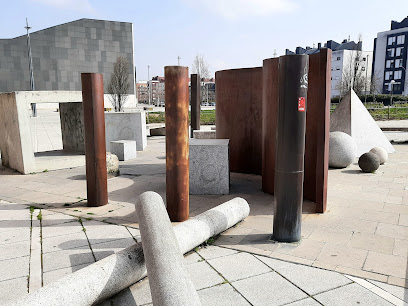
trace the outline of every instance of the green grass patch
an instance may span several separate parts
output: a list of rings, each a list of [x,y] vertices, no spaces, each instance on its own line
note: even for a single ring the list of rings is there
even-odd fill
[[[215,121],[216,117],[215,110],[201,110],[200,117],[200,121],[202,125],[215,125]],[[165,123],[165,113],[163,112],[148,112],[150,113],[146,113],[146,123]],[[189,111],[189,124],[191,121],[191,114]]]

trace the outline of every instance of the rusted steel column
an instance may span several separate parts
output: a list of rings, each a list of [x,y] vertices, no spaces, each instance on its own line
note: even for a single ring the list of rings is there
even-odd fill
[[[188,123],[188,108],[189,104],[188,85],[188,68],[180,66],[165,66],[165,78],[166,82],[165,91],[165,100],[166,144],[166,198],[167,210],[171,221],[175,222],[179,222],[187,220],[189,216],[189,146]]]
[[[319,54],[309,55],[309,76],[308,101],[306,132],[305,163],[304,197],[316,203],[316,212],[320,213],[324,213],[326,209],[327,197],[328,163],[330,121],[331,69],[331,63],[332,51],[329,49],[321,49]]]
[[[275,172],[274,207],[273,239],[282,242],[292,242],[299,241],[301,237],[301,224],[303,197],[303,181],[305,142],[306,112],[308,65],[308,55],[288,55],[280,57],[279,62],[279,104]]]
[[[102,206],[108,204],[107,180],[106,157],[105,132],[104,105],[103,75],[95,73],[82,73],[81,75],[84,119],[85,139],[86,170],[87,188],[87,200],[88,206]]]
[[[200,130],[200,116],[201,104],[200,106],[201,98],[201,89],[200,76],[197,74],[191,74],[191,138],[193,138],[193,131],[196,130]]]
[[[262,97],[262,190],[267,193],[272,194],[274,193],[275,161],[277,120],[279,97],[279,58],[271,58],[263,60],[263,74]]]

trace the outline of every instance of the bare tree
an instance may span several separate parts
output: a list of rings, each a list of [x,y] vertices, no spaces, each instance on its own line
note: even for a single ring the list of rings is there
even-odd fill
[[[116,112],[120,112],[123,111],[123,107],[128,97],[128,90],[130,86],[129,77],[129,65],[124,57],[119,56],[114,64],[113,71],[110,78],[109,82],[107,86],[107,90],[112,104]]]
[[[340,96],[344,96],[351,88],[355,91],[357,95],[362,95],[367,88],[367,82],[369,85],[370,80],[366,78],[366,73],[365,69],[367,69],[364,64],[363,54],[361,48],[361,33],[359,36],[359,43],[354,50],[351,51],[351,55],[346,63],[343,67],[342,79],[337,88],[340,90]]]
[[[370,91],[371,94],[381,94],[382,92],[382,82],[379,71],[374,71],[372,74],[371,78]]]
[[[194,59],[192,66],[192,72],[195,74],[200,74],[198,75],[202,78],[209,78],[210,76],[210,72],[208,63],[205,60],[203,55],[197,54]]]

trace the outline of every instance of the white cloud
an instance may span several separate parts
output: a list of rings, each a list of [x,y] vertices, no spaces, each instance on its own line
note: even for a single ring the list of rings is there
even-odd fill
[[[266,16],[274,13],[291,11],[297,8],[297,5],[291,0],[183,0],[186,2],[199,8],[203,8],[211,12],[217,13],[225,18],[233,20],[248,16]]]
[[[94,8],[91,5],[88,0],[30,0],[33,2],[43,4],[45,5],[63,9],[67,9],[75,11],[79,11],[85,13],[89,13],[94,12]]]

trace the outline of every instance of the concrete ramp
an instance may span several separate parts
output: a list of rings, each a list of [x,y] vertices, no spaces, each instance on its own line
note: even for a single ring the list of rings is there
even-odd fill
[[[330,121],[331,123],[330,128],[330,132],[339,131],[346,133],[353,137],[357,144],[357,157],[369,151],[374,147],[381,147],[387,150],[388,153],[393,153],[395,150],[389,141],[381,130],[359,98],[353,90],[351,90],[345,96],[331,115]]]

